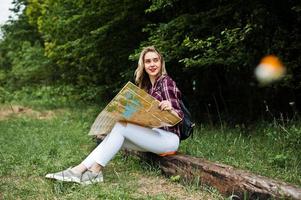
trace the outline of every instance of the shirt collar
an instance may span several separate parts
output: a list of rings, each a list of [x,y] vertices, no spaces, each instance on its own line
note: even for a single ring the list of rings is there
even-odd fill
[[[155,82],[153,86],[151,86],[151,91],[153,91],[157,86],[157,85],[160,81],[161,80],[166,76],[168,75],[165,74],[163,75],[158,76],[155,80]]]
[[[158,81],[165,77],[167,75],[165,74],[163,75],[161,75],[156,78],[154,86],[155,85],[156,85]]]

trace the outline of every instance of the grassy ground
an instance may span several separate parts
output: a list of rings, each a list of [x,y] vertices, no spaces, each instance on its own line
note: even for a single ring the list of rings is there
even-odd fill
[[[276,127],[270,124],[260,124],[248,133],[244,133],[240,127],[228,129],[222,131],[215,128],[205,127],[199,127],[196,131],[193,138],[191,138],[181,144],[180,150],[184,153],[207,159],[213,161],[233,166],[241,169],[245,169],[258,174],[291,183],[301,186],[301,142],[299,138],[301,134],[301,125],[291,125],[285,128],[286,132],[280,130]],[[288,137],[288,133],[294,134]]]
[[[159,170],[152,167],[133,157],[125,157],[120,154],[107,166],[104,172],[105,183],[83,187],[77,184],[57,182],[45,179],[44,177],[46,173],[62,170],[79,162],[92,150],[95,144],[87,134],[90,126],[98,111],[95,107],[71,109],[60,109],[49,111],[43,110],[41,107],[38,111],[27,108],[4,106],[0,107],[0,140],[1,144],[0,155],[0,199],[223,199],[220,195],[205,188],[201,191],[196,189],[195,185],[185,186],[161,176]]]

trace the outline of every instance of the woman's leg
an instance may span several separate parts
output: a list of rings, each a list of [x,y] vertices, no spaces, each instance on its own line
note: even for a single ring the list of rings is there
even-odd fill
[[[104,141],[97,146],[90,154],[80,165],[88,169],[92,168],[96,165],[105,166],[116,154],[122,147],[131,147],[136,150],[147,151],[159,154],[172,151],[177,151],[179,144],[179,140],[178,136],[172,133],[159,129],[152,129],[132,124],[128,124],[116,123],[110,134],[106,137]]]
[[[134,149],[136,150],[147,151],[159,154],[172,151],[177,151],[179,144],[179,140],[178,136],[172,133],[159,129],[152,129],[139,126],[131,124],[124,125],[120,123],[116,123],[110,134],[108,135],[102,143],[98,145],[82,163],[75,167],[60,172],[47,174],[46,177],[63,181],[72,182],[76,182],[82,184],[89,184],[103,181],[103,177],[101,171],[102,167],[106,165],[115,155],[122,147]],[[87,171],[85,170],[90,169]]]
[[[128,140],[124,140],[124,142],[122,146],[122,149],[134,150],[135,151],[146,152],[147,150],[141,148]],[[97,173],[103,169],[103,166],[100,165],[93,160],[90,161],[93,163],[89,169],[91,171]],[[86,171],[87,169],[85,165],[81,163],[80,164],[72,168],[72,172],[73,171],[76,173],[82,173]]]

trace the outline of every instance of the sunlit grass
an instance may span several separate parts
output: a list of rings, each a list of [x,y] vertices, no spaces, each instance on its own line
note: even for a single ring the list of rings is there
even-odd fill
[[[126,157],[121,154],[117,155],[104,170],[104,176],[105,182],[98,184],[84,187],[78,184],[57,182],[50,180],[44,178],[45,174],[50,172],[54,172],[65,169],[78,163],[95,147],[95,142],[87,134],[91,124],[99,112],[99,108],[95,107],[85,107],[81,108],[65,109],[63,108],[51,118],[41,120],[31,116],[24,115],[13,115],[7,118],[0,120],[0,140],[1,144],[0,155],[0,199],[113,199],[181,199],[188,196],[192,199],[223,199],[217,192],[198,190],[192,185],[185,187],[161,176],[161,171],[135,157],[131,156]]]

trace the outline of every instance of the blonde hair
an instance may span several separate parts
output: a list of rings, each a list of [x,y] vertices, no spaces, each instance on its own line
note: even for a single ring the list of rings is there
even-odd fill
[[[138,86],[139,87],[145,90],[151,85],[151,83],[148,75],[145,70],[144,59],[146,53],[150,52],[154,52],[158,55],[161,62],[161,70],[160,75],[164,75],[168,73],[167,72],[165,66],[165,62],[163,57],[161,53],[153,46],[150,46],[146,47],[141,51],[140,56],[138,61],[138,65],[134,75],[135,75],[135,82]]]

